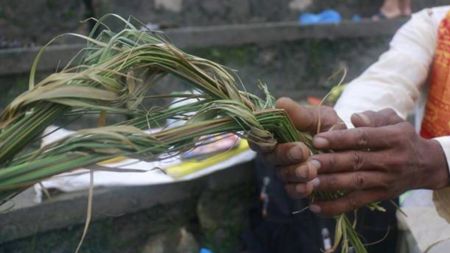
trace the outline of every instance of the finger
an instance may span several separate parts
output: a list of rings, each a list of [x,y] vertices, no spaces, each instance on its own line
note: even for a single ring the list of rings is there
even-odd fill
[[[312,212],[326,216],[334,216],[354,210],[371,203],[378,201],[387,199],[388,195],[386,191],[380,190],[369,190],[365,191],[358,191],[352,192],[348,194],[341,198],[331,201],[319,201],[315,202],[310,205],[310,209]]]
[[[392,140],[396,139],[398,132],[395,125],[388,126],[375,128],[369,127],[362,127],[346,130],[329,131],[316,135],[313,140],[313,145],[318,149],[322,149],[326,150],[330,149],[335,150],[356,150],[379,149],[389,147],[391,146]]]
[[[351,118],[352,123],[356,127],[379,127],[383,126],[396,124],[405,121],[393,110],[389,108],[385,109],[376,112],[374,111],[366,111],[361,113],[353,114]]]
[[[263,156],[267,161],[276,166],[282,166],[296,164],[300,163],[308,159],[310,152],[309,148],[303,143],[299,142],[295,142],[291,143],[286,143],[277,145],[273,152],[267,153]]]
[[[311,160],[301,164],[297,164],[281,167],[278,168],[279,177],[283,182],[288,183],[304,183],[312,180],[317,177],[317,172],[320,164],[317,160]]]
[[[310,133],[311,134],[315,134],[319,131],[325,131],[329,129],[338,122],[340,121],[337,115],[333,109],[329,107],[324,106],[316,107],[305,107],[300,105],[291,99],[289,98],[281,98],[277,100],[276,107],[285,110],[298,130]]]
[[[347,129],[347,127],[345,123],[341,121],[337,123],[330,127],[327,131],[338,130],[343,130]]]
[[[332,153],[328,153],[316,154],[309,159],[318,161],[320,165],[318,166],[320,174],[328,174],[333,173],[348,172],[368,170],[379,170],[384,171],[386,170],[384,162],[386,158],[385,152],[378,151],[370,151],[372,152],[356,150],[349,151],[337,152]]]
[[[314,180],[306,182],[307,183],[289,184],[285,185],[285,189],[287,193],[291,198],[295,199],[299,199],[307,197],[312,194],[312,193],[314,189],[315,185],[317,185],[317,181],[315,178]]]
[[[373,171],[360,171],[358,172],[348,172],[344,173],[332,174],[319,175],[318,178],[320,183],[314,190],[318,191],[327,192],[341,191],[346,192],[361,190],[371,189],[375,188],[382,189],[388,189],[391,181],[389,176],[384,173]]]

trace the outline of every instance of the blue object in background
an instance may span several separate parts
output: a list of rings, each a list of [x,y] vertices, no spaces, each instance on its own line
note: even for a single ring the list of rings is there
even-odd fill
[[[352,18],[352,21],[356,22],[360,22],[362,19],[363,18],[359,15],[355,14]]]
[[[205,248],[201,248],[199,253],[214,253],[210,250]]]
[[[342,17],[339,12],[336,11],[331,9],[329,9],[321,12],[317,14],[311,13],[304,13],[299,16],[299,24],[302,25],[324,24],[336,24],[342,21]]]

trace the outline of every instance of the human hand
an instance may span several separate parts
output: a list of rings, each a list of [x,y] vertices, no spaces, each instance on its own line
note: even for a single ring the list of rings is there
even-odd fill
[[[348,130],[340,130],[321,133],[315,136],[313,142],[315,148],[327,152],[310,157],[310,162],[318,165],[318,176],[313,190],[328,192],[342,191],[346,194],[337,200],[324,201],[319,200],[311,204],[310,211],[328,216],[332,216],[356,209],[370,203],[395,197],[407,190],[419,188],[439,189],[448,185],[449,174],[445,156],[441,147],[437,141],[424,139],[417,134],[413,126],[399,117],[393,110],[385,110],[378,112],[366,112],[352,116],[352,122],[356,128]],[[297,194],[309,194],[310,190],[304,191],[305,186],[298,184],[295,189]]]
[[[267,161],[277,167],[281,178],[285,179],[286,189],[290,195],[298,198],[308,195],[312,192],[313,186],[318,182],[313,180],[317,175],[317,164],[306,163],[309,157],[311,152],[305,144],[300,142],[295,143],[289,143],[279,144],[272,150],[259,150]],[[327,131],[331,129],[344,129],[345,125],[340,119],[332,108],[324,106],[318,107],[306,107],[302,106],[288,98],[280,98],[277,102],[277,107],[285,110],[298,130],[309,133],[313,135],[320,131]],[[303,194],[297,194],[296,188],[300,189]]]

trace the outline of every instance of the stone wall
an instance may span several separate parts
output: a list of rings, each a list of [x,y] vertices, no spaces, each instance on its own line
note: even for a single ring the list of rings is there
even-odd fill
[[[107,214],[112,217],[92,222],[80,251],[87,253],[103,252],[116,253],[199,253],[199,247],[207,247],[218,253],[239,252],[240,243],[239,239],[243,230],[248,227],[248,213],[251,207],[257,200],[254,178],[244,174],[238,174],[244,179],[238,179],[239,183],[227,184],[219,186],[198,186],[187,199],[161,204],[135,213]],[[83,232],[84,225],[80,224],[43,233],[38,233],[32,236],[0,244],[0,253],[20,253],[24,252],[47,253],[74,252]],[[50,223],[55,221],[42,219],[31,225]],[[245,170],[253,175],[251,164],[247,165]],[[233,171],[233,178],[241,171]],[[93,201],[94,211],[97,203]],[[224,180],[220,176],[215,180]]]
[[[83,32],[87,30],[84,24],[79,23],[85,18],[86,11],[82,1],[76,0],[66,0],[62,1],[54,0],[35,0],[31,1],[23,0],[0,0],[0,48],[29,46],[35,44],[42,44],[47,42],[56,35],[67,32]]]
[[[351,18],[355,13],[367,17],[377,12],[382,0],[347,0],[343,1],[327,0],[182,0],[130,0],[126,1],[118,0],[66,0],[62,1],[54,0],[35,0],[31,1],[25,0],[0,0],[0,48],[23,46],[35,44],[39,45],[45,43],[58,34],[69,32],[87,32],[89,24],[79,22],[89,16],[101,16],[107,13],[117,13],[126,17],[131,15],[147,23],[159,24],[165,27],[196,26],[259,22],[297,21],[298,14],[302,11],[318,11],[328,8],[334,8],[341,12],[345,18]],[[428,6],[449,4],[450,0],[413,0],[413,6],[415,10]]]

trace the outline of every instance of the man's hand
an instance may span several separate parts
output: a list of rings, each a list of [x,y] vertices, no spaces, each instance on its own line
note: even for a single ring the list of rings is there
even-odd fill
[[[413,127],[407,122],[402,119],[392,110],[388,109],[377,112],[369,111],[353,115],[351,120],[356,129],[347,130],[332,108],[322,107],[313,109],[302,107],[290,99],[282,98],[277,103],[277,107],[285,109],[298,129],[316,135],[313,142],[315,148],[326,153],[310,156],[310,150],[302,143],[294,143],[280,144],[272,151],[265,154],[266,158],[275,165],[289,195],[294,198],[302,198],[310,195],[314,191],[341,191],[346,193],[344,197],[331,201],[317,201],[310,206],[311,211],[328,216],[340,214],[360,207],[370,203],[395,197],[407,190],[418,188],[438,189],[447,186],[449,176],[445,156],[441,147],[436,141],[424,139],[417,135]]]
[[[292,143],[278,144],[274,150],[266,150],[262,152],[266,160],[270,162],[277,167],[281,178],[285,179],[287,192],[292,196],[298,198],[307,196],[312,192],[313,186],[317,184],[317,173],[318,165],[314,161],[307,162],[311,152],[304,143]],[[312,107],[310,108],[301,106],[289,98],[280,98],[277,102],[277,107],[285,110],[298,130],[309,133],[313,135],[318,132],[327,131],[331,129],[345,129],[345,125],[340,119],[332,108],[324,106],[320,107]]]
[[[380,112],[366,112],[352,117],[352,123],[356,125],[354,129],[333,131],[319,134],[314,137],[313,144],[319,150],[327,152],[310,157],[310,163],[318,164],[318,174],[315,190],[329,192],[341,191],[346,193],[344,197],[331,201],[317,201],[310,206],[311,211],[328,216],[335,215],[356,209],[370,203],[395,197],[408,190],[418,188],[439,189],[448,185],[449,174],[445,156],[438,141],[421,138],[415,131],[413,126],[399,117],[391,110],[385,110]]]

